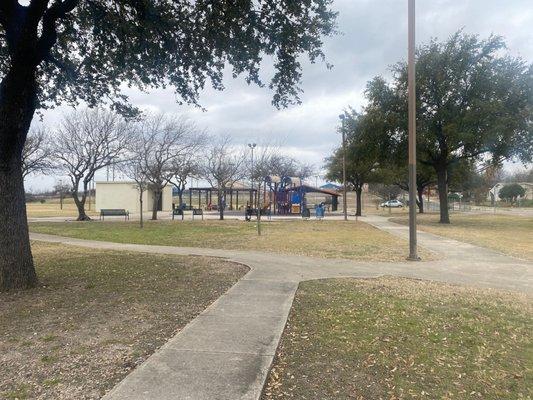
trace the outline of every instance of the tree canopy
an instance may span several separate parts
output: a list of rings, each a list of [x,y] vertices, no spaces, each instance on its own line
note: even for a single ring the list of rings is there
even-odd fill
[[[368,114],[360,114],[350,109],[343,114],[344,120],[339,129],[345,133],[346,181],[356,191],[356,215],[361,216],[361,197],[364,184],[380,179],[381,174],[379,162],[381,149],[378,142],[374,140],[372,128],[374,123]],[[342,146],[335,150],[333,155],[325,160],[327,172],[326,179],[341,182],[342,182],[343,172],[342,168],[343,148]]]
[[[524,197],[526,193],[524,187],[517,183],[512,183],[502,187],[498,192],[498,196],[502,199],[509,201],[512,205],[519,197]]]
[[[268,85],[274,92],[273,103],[277,106],[284,106],[299,100],[298,96],[302,73],[300,55],[307,54],[312,62],[322,58],[322,36],[334,34],[336,14],[330,8],[332,0],[284,1],[267,0],[255,1],[169,0],[153,1],[121,0],[31,0],[26,7],[15,0],[3,0],[0,6],[0,78],[4,77],[24,62],[37,67],[36,76],[38,83],[38,107],[48,107],[62,103],[76,104],[81,100],[92,106],[106,100],[123,112],[128,108],[125,96],[121,93],[125,85],[137,87],[144,90],[156,87],[172,86],[183,101],[197,104],[199,93],[208,82],[216,89],[223,89],[222,77],[226,66],[231,66],[232,76],[244,74],[248,83],[264,84],[259,72],[265,54],[274,58],[274,73]]]
[[[474,35],[468,35],[460,31],[444,42],[433,40],[418,48],[416,66],[417,108],[417,151],[420,162],[434,168],[437,178],[440,198],[441,222],[449,222],[447,202],[448,176],[451,167],[462,160],[471,162],[492,160],[496,164],[507,158],[516,158],[530,162],[533,154],[533,66],[518,58],[514,58],[504,53],[505,45],[501,37],[493,36],[483,40]],[[369,83],[366,93],[369,103],[365,111],[379,116],[383,124],[382,136],[385,147],[391,143],[404,143],[407,136],[407,64],[401,61],[392,68],[393,78],[390,83],[378,76]]]
[[[0,5],[0,290],[35,286],[37,281],[30,248],[21,165],[22,152],[35,111],[63,104],[77,105],[81,101],[92,107],[106,103],[124,116],[133,116],[137,110],[130,104],[122,89],[132,87],[144,90],[159,87],[173,87],[178,101],[198,104],[199,93],[209,84],[219,90],[223,89],[223,72],[230,71],[233,76],[244,75],[247,82],[264,86],[259,70],[273,59],[273,73],[267,84],[273,92],[273,104],[279,108],[298,101],[302,74],[301,56],[307,56],[313,62],[323,59],[322,44],[323,37],[334,33],[336,13],[331,10],[331,0],[280,1],[274,0],[112,0],[26,0],[23,4],[17,0],[1,0]]]

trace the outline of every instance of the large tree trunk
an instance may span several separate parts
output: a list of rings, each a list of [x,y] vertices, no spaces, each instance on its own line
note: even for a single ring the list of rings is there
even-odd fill
[[[356,195],[356,216],[361,216],[362,214],[362,188],[357,188],[355,189]]]
[[[419,187],[417,190],[418,200],[417,204],[418,202],[419,213],[422,214],[424,213],[424,209],[423,192],[424,188],[423,187]]]
[[[144,191],[143,190],[139,190],[139,196],[140,214],[140,228],[142,228],[144,227],[143,208],[143,195]]]
[[[0,291],[4,290],[33,287],[37,282],[37,278],[33,263],[29,239],[23,181],[21,172],[16,163],[9,168],[0,167],[0,286]]]
[[[36,107],[36,87],[34,70],[20,67],[11,69],[4,77],[0,85],[0,290],[27,288],[37,285],[37,278],[32,257],[30,245],[25,204],[25,195],[22,174],[22,152],[26,138]]]
[[[436,166],[437,180],[439,195],[440,221],[438,222],[445,224],[450,224],[448,205],[448,190],[447,173],[447,169],[445,165],[442,165],[437,167]]]
[[[89,221],[92,219],[86,214],[85,207],[86,202],[88,186],[86,182],[84,182],[83,191],[81,198],[79,197],[79,193],[78,191],[79,187],[79,183],[75,184],[72,194],[73,199],[77,208],[78,214],[77,221]]]
[[[74,193],[73,196],[74,201],[77,208],[78,214],[77,221],[90,221],[91,219],[86,213],[85,209],[86,197],[84,194],[81,199],[79,198],[77,193]]]
[[[162,195],[162,191],[154,191],[153,198],[152,217],[151,219],[153,220],[157,220],[158,210],[160,200]]]

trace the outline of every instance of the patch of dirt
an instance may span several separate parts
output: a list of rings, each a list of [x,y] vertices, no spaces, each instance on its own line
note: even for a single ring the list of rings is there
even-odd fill
[[[22,292],[0,293],[0,363],[2,370],[0,377],[0,399],[98,399],[234,284],[248,269],[242,265],[205,257],[188,257],[108,252],[46,244],[34,244],[33,249],[40,281],[38,288]]]

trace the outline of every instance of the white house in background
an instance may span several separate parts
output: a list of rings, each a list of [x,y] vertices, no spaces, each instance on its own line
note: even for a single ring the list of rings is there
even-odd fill
[[[99,211],[102,209],[124,209],[132,213],[138,213],[140,205],[139,202],[139,192],[137,184],[133,181],[103,181],[95,183],[96,210]],[[163,191],[162,197],[158,208],[159,211],[172,211],[172,185],[167,185]],[[152,211],[154,202],[153,192],[148,190],[143,193],[143,212]]]
[[[507,185],[512,184],[512,182],[499,182],[490,189],[486,199],[491,200],[493,195],[495,199],[500,200],[499,196],[499,192],[503,187]],[[521,198],[523,199],[527,199],[528,200],[533,199],[533,183],[523,182],[516,182],[525,189],[525,196]]]

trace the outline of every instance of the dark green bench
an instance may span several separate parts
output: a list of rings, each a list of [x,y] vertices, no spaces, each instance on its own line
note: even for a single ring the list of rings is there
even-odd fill
[[[182,221],[184,218],[184,209],[180,208],[174,208],[172,212],[172,220],[176,219],[175,218],[175,216],[181,216]]]
[[[129,211],[128,211],[124,209],[101,209],[100,212],[100,219],[103,220],[105,219],[105,216],[124,216],[125,220],[129,220]]]
[[[194,216],[197,215],[201,215],[203,221],[204,217],[204,214],[202,209],[193,209],[192,215],[192,219],[194,220]]]

